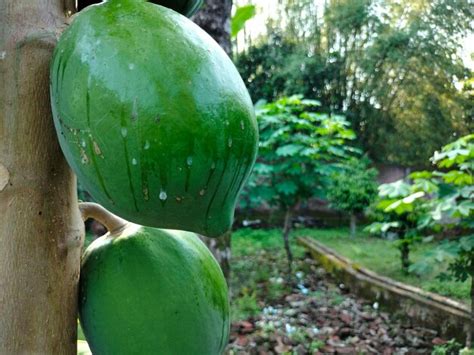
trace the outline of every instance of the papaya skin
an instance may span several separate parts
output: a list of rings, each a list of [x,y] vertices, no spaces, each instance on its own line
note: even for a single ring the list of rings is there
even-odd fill
[[[176,355],[199,354],[213,355],[222,354],[228,341],[229,327],[229,307],[226,282],[216,261],[206,247],[194,233],[169,230],[161,230],[128,223],[126,228],[117,236],[106,235],[93,242],[86,251],[82,263],[79,302],[80,321],[93,354],[112,354],[117,355],[140,354],[172,354]]]
[[[187,17],[190,17],[196,13],[203,4],[203,0],[153,0],[149,2],[167,7]],[[100,3],[103,1],[83,0],[78,0],[78,10],[80,11],[86,7],[95,4]]]
[[[220,236],[231,227],[237,197],[252,168],[257,152],[258,132],[252,104],[244,84],[232,62],[214,40],[190,20],[167,8],[140,0],[111,0],[104,3],[86,8],[77,15],[57,44],[51,67],[51,99],[55,124],[61,146],[67,160],[82,184],[93,198],[109,210],[134,223],[161,228],[186,230],[212,237]]]

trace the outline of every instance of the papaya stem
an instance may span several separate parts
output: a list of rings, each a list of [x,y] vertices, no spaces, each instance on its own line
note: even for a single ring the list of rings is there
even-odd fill
[[[129,222],[115,215],[106,209],[102,206],[96,203],[88,202],[81,202],[78,206],[82,216],[82,218],[85,222],[88,218],[92,218],[104,225],[109,232],[112,237],[119,234],[122,232]]]

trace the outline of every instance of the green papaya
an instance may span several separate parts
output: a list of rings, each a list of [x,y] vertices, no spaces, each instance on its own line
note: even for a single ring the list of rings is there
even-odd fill
[[[218,264],[210,252],[194,233],[171,230],[163,230],[130,224],[116,236],[108,234],[94,241],[85,252],[82,264],[79,291],[79,312],[81,325],[92,352],[100,355],[159,354],[187,355],[191,354],[214,355],[221,354],[228,342],[229,326],[229,306],[226,283]]]
[[[196,13],[203,4],[203,0],[152,0],[150,2],[167,7],[184,15],[190,17]],[[94,0],[78,0],[78,10],[81,10],[90,5],[99,3],[102,1]]]
[[[61,37],[55,50],[51,67],[51,100],[55,125],[64,155],[81,183],[94,199],[116,214],[138,224],[162,228],[186,230],[214,237],[221,235],[231,227],[237,197],[252,168],[256,157],[258,134],[252,103],[244,84],[231,60],[212,38],[188,19],[169,9],[141,0],[110,0],[82,10]]]

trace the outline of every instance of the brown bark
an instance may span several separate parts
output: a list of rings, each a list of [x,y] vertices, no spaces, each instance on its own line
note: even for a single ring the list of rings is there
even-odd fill
[[[409,257],[410,249],[409,245],[407,243],[403,243],[400,247],[401,256],[402,270],[405,274],[408,274],[409,272],[409,268],[411,264]]]
[[[65,21],[66,3],[61,0],[1,0],[0,5],[0,315],[0,354],[76,354],[77,310],[77,288],[80,266],[80,253],[84,234],[82,221],[77,207],[75,178],[64,159],[57,142],[50,111],[49,86],[49,61],[59,33]]]
[[[231,55],[230,23],[231,18],[232,0],[205,0],[204,4],[192,19],[197,24],[207,32],[212,37],[216,40],[229,56]]]
[[[232,0],[206,0],[202,8],[192,19],[212,37],[213,37],[226,52],[230,57],[231,53],[230,26],[230,20],[232,5]],[[202,238],[219,263],[227,281],[229,281],[231,269],[230,265],[231,251],[231,231],[216,239]]]
[[[205,237],[201,238],[208,248],[212,253],[218,262],[227,281],[229,281],[231,272],[231,267],[230,263],[231,255],[231,238],[232,232],[230,231],[218,238],[209,238]]]
[[[293,256],[290,245],[289,238],[290,233],[292,228],[292,209],[288,208],[285,215],[284,225],[283,232],[284,245],[287,256],[288,266],[288,273],[291,279],[292,272]]]

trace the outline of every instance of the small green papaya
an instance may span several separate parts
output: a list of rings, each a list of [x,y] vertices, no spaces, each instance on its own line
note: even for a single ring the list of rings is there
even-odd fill
[[[222,354],[228,341],[230,321],[226,282],[217,262],[207,248],[194,233],[171,230],[161,230],[128,223],[126,228],[117,235],[108,234],[94,241],[85,252],[82,264],[79,291],[79,312],[81,325],[92,352],[96,354],[130,355],[166,354],[181,355],[196,354],[215,355]]]
[[[231,227],[237,197],[252,168],[256,156],[258,135],[253,106],[245,86],[234,65],[217,43],[194,23],[170,9],[141,0],[111,0],[81,11],[61,37],[55,51],[51,67],[51,98],[54,120],[60,144],[67,160],[81,183],[96,201],[120,216],[135,223],[162,228],[186,230],[212,237],[220,236]]]

